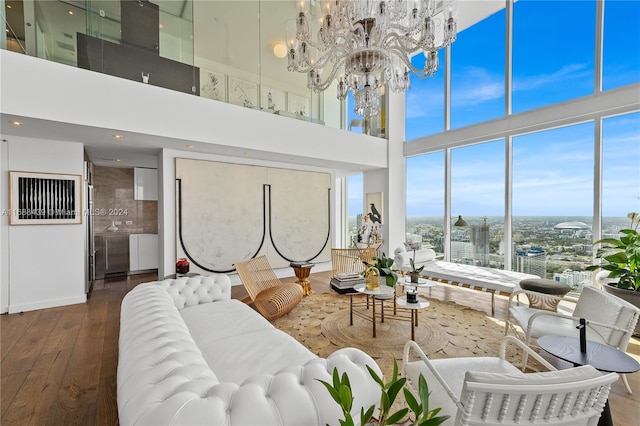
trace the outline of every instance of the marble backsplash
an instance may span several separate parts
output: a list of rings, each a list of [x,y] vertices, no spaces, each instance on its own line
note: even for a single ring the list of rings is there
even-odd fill
[[[134,170],[130,168],[119,168],[94,166],[93,171],[94,199],[94,228],[96,234],[111,233],[108,229],[114,221],[121,221],[116,232],[129,234],[142,233],[157,233],[158,227],[157,201],[142,201],[134,200]],[[127,224],[128,220],[132,224]]]

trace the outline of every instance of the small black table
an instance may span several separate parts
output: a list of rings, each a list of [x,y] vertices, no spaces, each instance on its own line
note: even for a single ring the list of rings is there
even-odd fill
[[[550,354],[558,358],[571,363],[575,366],[587,365],[588,364],[601,371],[607,372],[626,373],[632,373],[640,370],[640,363],[630,356],[623,352],[613,347],[603,344],[591,341],[586,341],[586,352],[582,353],[580,349],[580,338],[564,336],[548,335],[536,339],[539,347]],[[609,426],[613,426],[608,399],[598,423],[599,426],[605,425]]]

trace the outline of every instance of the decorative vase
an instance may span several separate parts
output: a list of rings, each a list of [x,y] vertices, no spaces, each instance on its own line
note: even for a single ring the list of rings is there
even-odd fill
[[[179,258],[176,263],[176,274],[181,274],[183,275],[188,273],[189,272],[189,268],[190,266],[188,260],[185,258]]]

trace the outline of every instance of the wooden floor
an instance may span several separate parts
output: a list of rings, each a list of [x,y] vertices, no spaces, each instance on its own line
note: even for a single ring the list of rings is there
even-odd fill
[[[98,281],[88,302],[84,304],[0,316],[1,332],[0,346],[1,360],[1,374],[0,425],[118,425],[116,398],[116,375],[117,365],[120,303],[125,294],[139,283],[157,279],[153,273]],[[635,393],[628,395],[620,380],[613,385],[610,403],[615,426],[637,425],[640,412],[640,372],[628,376]],[[446,285],[436,285],[428,296],[465,305],[490,313],[490,295]],[[317,292],[329,292],[329,271],[311,274],[312,289]],[[504,318],[506,298],[498,297],[496,303],[496,318]],[[640,360],[640,342],[634,338],[628,351]],[[241,286],[234,286],[232,292],[233,298],[242,298],[246,294]],[[296,281],[293,277],[282,281]]]

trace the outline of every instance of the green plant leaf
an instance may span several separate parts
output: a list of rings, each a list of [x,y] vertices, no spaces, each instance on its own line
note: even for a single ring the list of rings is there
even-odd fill
[[[345,386],[351,389],[350,381],[346,372],[345,371],[342,375],[340,383],[343,386]]]
[[[380,409],[382,414],[385,415],[387,414],[390,408],[391,404],[387,393],[382,391],[381,395],[380,404]]]
[[[341,401],[341,405],[344,411],[346,412],[350,412],[352,408],[353,400],[351,389],[347,386],[342,385],[339,389],[339,396]]]
[[[365,407],[361,407],[360,418],[360,425],[363,426],[367,424],[372,418],[375,410],[375,405],[372,405],[365,413],[364,408]]]
[[[426,380],[421,373],[418,380],[418,391],[423,413],[429,413],[429,398],[430,392]]]
[[[386,420],[385,424],[390,425],[398,423],[401,420],[406,416],[409,410],[408,408],[402,408],[395,413],[389,416]]]
[[[340,386],[341,385],[340,378],[338,371],[336,367],[334,367],[332,375],[333,384],[333,388],[338,389]]]
[[[407,404],[411,410],[416,416],[416,418],[420,418],[419,417],[422,412],[422,406],[420,405],[411,391],[405,387],[403,390],[405,398]]]
[[[343,406],[339,392],[327,382],[322,380],[316,379],[320,382],[326,387],[334,401],[340,405],[341,407]]]
[[[384,388],[384,384],[382,380],[372,368],[368,365],[366,365],[367,368],[370,374],[374,380],[375,381],[383,388]]]
[[[404,387],[406,380],[407,379],[403,377],[394,382],[392,382],[389,388],[388,392],[390,403],[393,404],[400,390]]]

